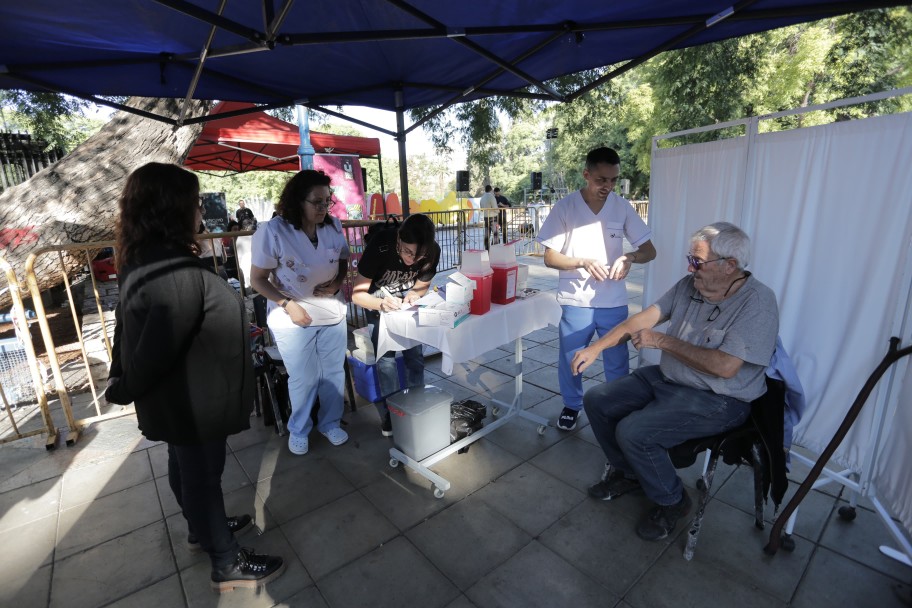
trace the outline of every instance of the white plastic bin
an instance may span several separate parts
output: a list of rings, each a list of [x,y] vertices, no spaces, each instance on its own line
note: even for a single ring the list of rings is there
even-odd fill
[[[364,327],[354,330],[353,335],[356,349],[363,351],[373,357],[374,355],[374,351],[373,344],[371,340],[371,335],[373,328],[373,324],[369,324]]]
[[[450,442],[450,408],[453,398],[449,393],[435,386],[426,386],[406,389],[387,398],[387,405],[390,411],[395,446],[405,454],[415,460],[419,461],[447,447]]]

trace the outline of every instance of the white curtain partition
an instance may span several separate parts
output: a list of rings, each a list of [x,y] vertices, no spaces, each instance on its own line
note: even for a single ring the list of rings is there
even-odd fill
[[[653,301],[687,270],[683,261],[692,231],[713,221],[724,220],[738,224],[752,237],[753,257],[749,269],[776,292],[780,308],[780,334],[794,361],[808,397],[808,409],[795,434],[795,442],[819,454],[829,442],[863,383],[887,350],[889,336],[899,335],[906,346],[912,338],[905,322],[909,310],[910,246],[912,239],[912,114],[901,114],[653,151],[650,219],[659,258],[648,266],[644,303]],[[912,480],[907,466],[912,454],[912,369],[904,359],[881,382],[833,459],[872,481],[879,496],[908,529],[912,531]],[[875,411],[886,411],[885,433],[879,437]]]

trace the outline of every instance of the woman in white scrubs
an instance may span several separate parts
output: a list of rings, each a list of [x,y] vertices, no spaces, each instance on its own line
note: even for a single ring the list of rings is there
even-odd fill
[[[344,360],[347,343],[346,306],[340,291],[346,273],[350,254],[340,221],[328,213],[333,201],[330,190],[330,177],[318,171],[304,170],[295,175],[284,188],[277,207],[277,215],[259,227],[252,240],[251,286],[268,300],[267,323],[275,339],[289,376],[288,387],[292,411],[288,423],[290,452],[299,455],[307,454],[308,436],[313,426],[311,411],[317,396],[320,403],[316,427],[334,446],[347,442],[348,434],[339,427],[343,411]]]

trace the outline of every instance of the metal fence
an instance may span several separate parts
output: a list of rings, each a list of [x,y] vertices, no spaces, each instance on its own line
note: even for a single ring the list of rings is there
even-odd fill
[[[10,133],[0,133],[0,191],[23,182],[44,168],[57,162],[64,154],[62,150],[54,149],[46,150],[46,144],[33,139],[30,134]]]
[[[44,435],[47,439],[47,446],[51,447],[55,438],[55,430],[45,393],[44,374],[36,356],[31,337],[29,325],[30,320],[21,293],[18,279],[12,267],[0,255],[0,291],[8,291],[13,305],[0,321],[0,327],[11,326],[13,336],[4,338],[0,350],[0,407],[6,415],[0,418],[0,444],[38,435]]]

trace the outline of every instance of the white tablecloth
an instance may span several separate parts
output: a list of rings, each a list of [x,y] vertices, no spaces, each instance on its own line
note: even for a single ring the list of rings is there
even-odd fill
[[[483,315],[471,315],[455,328],[417,326],[417,311],[408,312],[404,311],[381,314],[378,341],[378,352],[399,351],[422,343],[437,347],[443,354],[441,369],[446,375],[452,373],[454,363],[464,362],[544,327],[558,324],[561,316],[561,310],[553,293],[540,293],[529,298],[516,300],[508,305],[492,304],[489,312]]]

